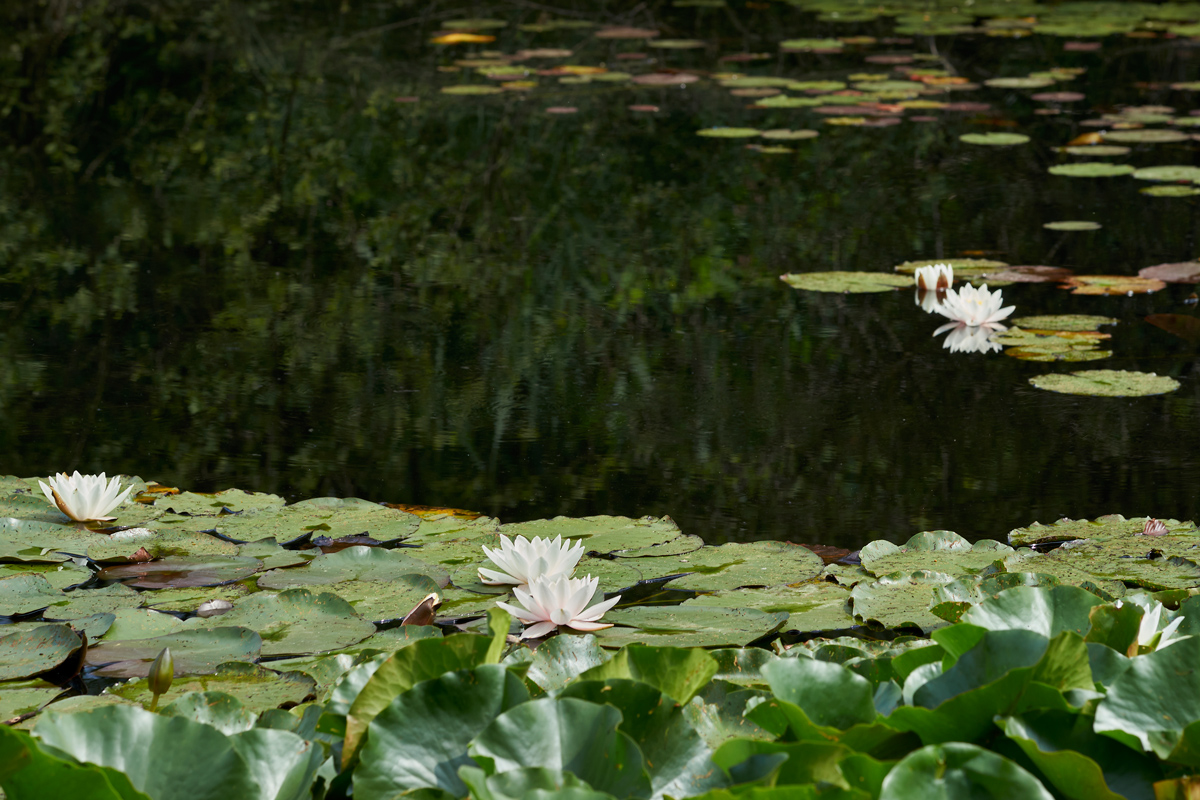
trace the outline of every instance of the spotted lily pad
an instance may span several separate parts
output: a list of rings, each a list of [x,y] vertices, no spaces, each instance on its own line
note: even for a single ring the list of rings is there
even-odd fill
[[[279,511],[285,504],[284,499],[276,495],[264,493],[247,492],[240,489],[229,489],[209,494],[188,492],[158,497],[153,504],[157,508],[179,514],[210,516],[232,513],[254,513]]]
[[[231,538],[243,541],[256,541],[266,538],[273,538],[280,542],[290,541],[306,533],[335,539],[351,535],[366,534],[379,541],[387,541],[406,538],[418,530],[421,520],[415,515],[357,498],[315,498],[287,506],[275,513],[266,513],[222,516],[212,520],[196,518],[194,530],[213,528]]]
[[[227,626],[194,629],[157,637],[116,642],[104,642],[89,648],[86,658],[86,664],[99,667],[98,674],[109,677],[145,677],[154,658],[167,646],[171,649],[177,675],[213,674],[221,664],[232,661],[252,661],[258,658],[262,644],[259,634],[247,628]]]
[[[116,532],[89,546],[87,553],[88,557],[98,562],[125,562],[146,557],[158,559],[177,557],[232,556],[237,553],[237,546],[211,535],[183,529],[169,528],[160,520],[154,524],[163,526],[156,529],[137,528]]]
[[[900,288],[912,286],[912,279],[886,273],[833,271],[829,272],[783,274],[779,278],[794,288],[811,291],[846,293],[869,293],[893,291]]]
[[[1017,145],[1026,143],[1030,141],[1030,137],[1022,134],[999,132],[990,132],[988,133],[971,133],[960,135],[959,139],[965,143],[978,145],[1001,146]]]
[[[748,588],[720,591],[701,595],[683,602],[683,607],[755,608],[769,613],[786,612],[790,615],[782,630],[798,630],[804,632],[828,631],[852,627],[857,624],[849,610],[849,590],[832,582],[824,581],[811,581],[795,586],[776,586],[768,588]]]
[[[112,613],[123,608],[134,608],[141,604],[141,594],[122,584],[115,584],[98,589],[78,589],[65,593],[66,602],[51,606],[43,615],[45,619],[64,620],[73,620],[103,613]]]
[[[1118,370],[1088,370],[1069,373],[1053,373],[1029,378],[1030,382],[1034,387],[1058,393],[1107,397],[1128,397],[1164,394],[1178,389],[1180,384],[1171,378],[1150,373]]]
[[[597,632],[598,641],[605,648],[616,648],[632,643],[648,644],[656,646],[688,647],[743,646],[778,630],[788,619],[788,612],[765,612],[755,609],[672,606],[642,606],[612,611],[605,615],[604,621],[615,623],[619,626]]]
[[[911,573],[900,572],[882,576],[873,582],[860,582],[851,590],[851,605],[853,614],[861,623],[873,628],[918,627],[925,633],[946,623],[929,610],[935,601],[935,589],[956,580],[954,576],[944,573],[925,570],[919,570]]]
[[[31,629],[19,630],[0,637],[0,680],[11,680],[29,678],[49,671],[61,664],[84,645],[81,639],[68,625],[45,624]]]
[[[655,560],[678,562],[678,571],[692,573],[671,582],[671,588],[706,592],[750,586],[775,586],[800,583],[816,577],[825,566],[821,558],[807,548],[785,542],[764,541],[747,543],[729,543],[714,547],[707,547],[675,558]]]
[[[915,534],[902,547],[882,540],[872,542],[862,548],[860,555],[863,567],[880,577],[897,572],[911,573],[919,569],[960,575],[974,573],[987,568],[1013,550],[1007,545],[990,540],[982,540],[973,544],[953,531],[938,530]]]
[[[1135,169],[1132,165],[1124,164],[1113,164],[1105,162],[1077,162],[1066,164],[1056,165],[1049,168],[1048,172],[1053,175],[1061,176],[1090,178],[1099,177],[1110,177],[1128,175],[1133,173]]]
[[[1101,229],[1102,224],[1092,221],[1067,220],[1069,221],[1059,221],[1044,223],[1043,227],[1050,230],[1063,231],[1091,231]]]
[[[106,567],[97,576],[102,580],[120,580],[128,586],[144,589],[152,589],[212,586],[238,581],[250,576],[262,568],[262,562],[256,559],[236,556],[185,556],[148,562]]]
[[[1072,362],[1096,360],[1112,356],[1112,351],[1099,349],[1100,342],[1111,338],[1110,334],[1091,331],[1028,331],[1014,327],[992,339],[1008,348],[1004,354],[1018,359],[1036,361],[1059,361]]]
[[[348,602],[359,616],[370,621],[402,620],[429,593],[440,592],[441,588],[432,578],[423,574],[408,574],[387,581],[356,580],[348,581],[321,588],[335,594]]]
[[[1128,295],[1149,293],[1166,288],[1166,284],[1162,281],[1133,276],[1109,275],[1094,275],[1080,276],[1069,277],[1063,284],[1063,288],[1071,289],[1073,294],[1082,295]]]
[[[350,604],[338,596],[326,592],[316,593],[302,588],[288,590],[277,594],[262,592],[250,595],[238,601],[230,612],[214,619],[224,626],[241,626],[255,631],[262,636],[262,656],[302,655],[341,649],[361,641],[376,632],[374,625],[358,616]],[[214,620],[194,618],[187,621],[187,625],[200,628],[211,627]]]

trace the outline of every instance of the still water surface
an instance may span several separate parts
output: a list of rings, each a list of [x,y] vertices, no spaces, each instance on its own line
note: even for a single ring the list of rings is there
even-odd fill
[[[1200,473],[1196,345],[1143,322],[1148,313],[1193,314],[1190,284],[1132,297],[1077,297],[1052,284],[1004,287],[1017,314],[1080,313],[1116,316],[1109,360],[1075,365],[946,352],[910,291],[855,295],[800,292],[777,280],[780,273],[831,270],[889,271],[904,260],[973,256],[1114,275],[1198,256],[1196,197],[1147,197],[1142,180],[1052,177],[1047,168],[1075,159],[1053,149],[1094,128],[1080,123],[1131,106],[1161,105],[1186,118],[1200,93],[1168,87],[1200,76],[1197,42],[1154,28],[1103,37],[1093,53],[1064,49],[1065,36],[898,35],[893,18],[841,25],[783,3],[730,3],[727,10],[640,4],[625,13],[591,5],[395,3],[331,10],[261,2],[200,14],[152,3],[144,17],[36,18],[7,37],[24,55],[7,65],[0,187],[0,299],[3,305],[0,435],[7,472],[26,476],[64,469],[131,473],[200,491],[239,486],[301,498],[326,494],[470,508],[513,521],[564,514],[669,515],[708,541],[782,539],[850,545],[944,527],[980,539],[1035,521],[1113,513],[1196,519]],[[715,72],[833,81],[893,70],[865,59],[876,54],[924,54],[916,64],[975,82],[1066,66],[1087,71],[1050,89],[1085,93],[1078,103],[1035,102],[1032,89],[958,89],[940,100],[989,104],[979,111],[903,109],[890,127],[834,126],[809,108],[753,109],[756,99],[731,95]],[[534,87],[481,96],[443,94],[443,86],[501,84],[455,63],[534,47],[572,50],[572,56],[524,63],[531,71],[565,63],[645,74],[670,68],[701,80],[658,88],[530,74]],[[1055,395],[1029,386],[1033,375],[1095,366],[1171,374],[1183,385],[1166,396],[1119,399]],[[794,152],[772,155],[695,133],[710,126],[815,129],[820,137],[784,143]],[[1199,141],[1135,145],[1114,163],[1196,165]],[[645,39],[597,39],[600,25],[634,25],[704,42],[699,49],[651,48]],[[430,44],[466,17],[502,19],[494,43]],[[874,36],[835,53],[780,53],[782,38]],[[967,145],[961,133],[1025,132],[1032,142],[1011,148]],[[1096,220],[1098,231],[1066,234],[1042,228],[1050,220]],[[537,33],[516,27],[552,17],[594,23]],[[718,59],[742,52],[770,54],[749,63]]]

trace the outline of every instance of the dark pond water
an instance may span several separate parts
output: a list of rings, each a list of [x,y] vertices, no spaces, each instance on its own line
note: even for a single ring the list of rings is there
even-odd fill
[[[1050,176],[1051,165],[1095,159],[1136,166],[1197,164],[1197,140],[1131,145],[1128,154],[1087,160],[1056,152],[1102,115],[1135,106],[1171,106],[1146,128],[1181,130],[1200,93],[1169,85],[1200,78],[1191,6],[1055,4],[979,2],[973,17],[930,3],[891,3],[892,15],[852,24],[824,21],[840,4],[728,1],[726,8],[561,3],[149,4],[106,15],[98,4],[71,18],[34,6],[4,12],[0,178],[0,438],[7,472],[25,476],[66,469],[131,473],[202,491],[237,485],[298,498],[328,494],[476,509],[512,521],[564,514],[669,515],[708,541],[781,539],[854,545],[940,527],[994,539],[1033,521],[1116,513],[1189,519],[1200,513],[1200,399],[1195,344],[1142,321],[1149,313],[1194,314],[1189,283],[1131,297],[1076,296],[1053,284],[1004,287],[1017,314],[1082,313],[1115,316],[1110,359],[1083,364],[1029,362],[998,354],[949,354],[910,291],[853,295],[800,292],[778,281],[782,272],[887,271],[907,260],[971,256],[1120,276],[1198,256],[1196,197],[1150,197],[1137,179]],[[1070,67],[1087,71],[1043,89],[968,88],[918,99],[988,104],[985,110],[875,109],[902,120],[886,127],[839,126],[811,108],[750,108],[759,98],[732,95],[714,72],[862,83],[859,73],[909,81],[900,67],[933,69],[974,82]],[[537,84],[482,96],[443,94],[443,86],[502,84],[455,62],[555,47],[573,54],[516,62],[531,71],[576,64],[642,75],[670,68],[701,80],[658,88],[564,74],[510,76]],[[1152,371],[1181,381],[1174,393],[1141,399],[1056,395],[1029,386],[1031,376],[1095,367]],[[695,132],[715,125],[819,130],[775,156]],[[492,43],[434,45],[431,40],[471,16],[503,20]],[[633,25],[704,43],[696,50],[594,36],[605,25]],[[781,39],[869,36],[836,52],[781,53]],[[1023,132],[1031,142],[1003,148],[964,144],[962,133]],[[1064,233],[1042,228],[1052,220],[1095,220],[1101,230]],[[1081,91],[1081,102],[1037,102],[1037,91]],[[557,19],[594,24],[535,32],[517,26]],[[915,54],[909,65],[870,63],[868,56]],[[742,52],[768,54],[757,61],[719,61]],[[1057,20],[1059,36],[1029,32]],[[893,107],[903,96],[859,98]]]

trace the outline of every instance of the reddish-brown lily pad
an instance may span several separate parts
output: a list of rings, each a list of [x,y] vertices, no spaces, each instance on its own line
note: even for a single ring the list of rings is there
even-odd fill
[[[688,73],[657,72],[634,76],[630,81],[636,84],[648,86],[671,86],[689,84],[700,80],[699,76]]]
[[[128,564],[108,567],[100,571],[97,577],[101,580],[122,580],[127,586],[143,589],[154,589],[213,586],[245,579],[263,567],[262,562],[255,558],[232,556],[222,556],[194,557],[184,556],[143,563]]]
[[[623,26],[615,26],[603,28],[595,32],[594,36],[598,38],[607,39],[646,39],[659,36],[659,31],[651,29]]]
[[[1188,262],[1167,263],[1144,268],[1139,271],[1138,275],[1142,278],[1173,283],[1200,283],[1200,261],[1190,261]]]
[[[999,281],[1029,283],[1060,282],[1068,279],[1073,274],[1071,270],[1060,267],[1034,265],[1032,266],[1016,266],[1010,267],[980,276],[979,280],[991,282]]]

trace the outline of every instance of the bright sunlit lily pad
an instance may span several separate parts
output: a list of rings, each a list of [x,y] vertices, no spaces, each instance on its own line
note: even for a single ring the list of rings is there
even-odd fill
[[[967,144],[998,146],[1018,145],[1030,142],[1030,137],[1023,134],[995,132],[987,133],[970,133],[961,135],[959,139]]]
[[[1160,166],[1146,167],[1138,169],[1132,174],[1135,179],[1153,181],[1200,181],[1200,167],[1185,165]]]
[[[716,127],[697,130],[697,135],[713,138],[746,138],[760,136],[762,132],[758,129],[752,128],[726,127]]]
[[[1169,377],[1135,371],[1113,370],[1089,370],[1070,373],[1056,373],[1032,377],[1028,380],[1034,387],[1058,393],[1105,397],[1131,397],[1164,394],[1179,389],[1179,382]]]
[[[1093,221],[1067,220],[1044,223],[1043,227],[1050,230],[1061,231],[1091,231],[1101,229],[1102,225]]]
[[[794,288],[811,291],[849,293],[866,293],[891,291],[913,285],[911,278],[885,273],[836,271],[832,272],[802,273],[781,275],[780,279]]]

